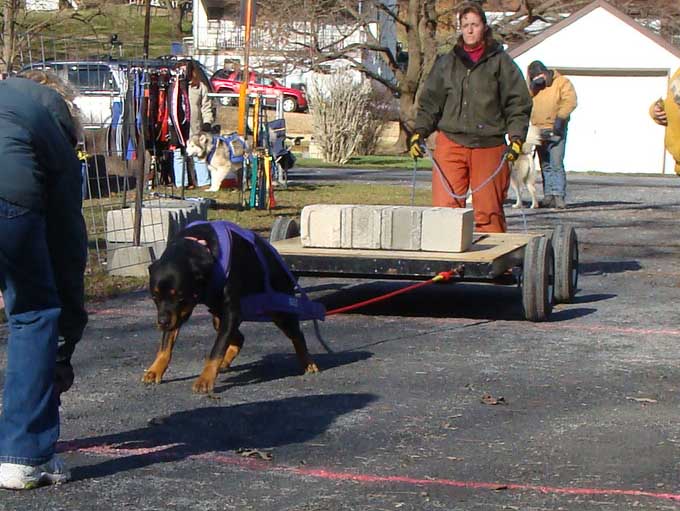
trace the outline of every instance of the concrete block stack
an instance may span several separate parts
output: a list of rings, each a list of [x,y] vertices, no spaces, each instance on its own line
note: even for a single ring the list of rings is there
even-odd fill
[[[473,226],[473,210],[450,208],[366,205],[332,205],[321,204],[305,206],[301,216],[301,243],[303,247],[369,249],[412,251],[463,252],[469,249],[472,242]]]

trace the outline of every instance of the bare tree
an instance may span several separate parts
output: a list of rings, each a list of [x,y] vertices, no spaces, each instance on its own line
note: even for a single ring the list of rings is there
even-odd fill
[[[183,28],[183,22],[186,15],[190,10],[192,5],[191,0],[160,0],[161,5],[166,9],[170,18],[170,21],[173,37],[181,38],[186,32]]]

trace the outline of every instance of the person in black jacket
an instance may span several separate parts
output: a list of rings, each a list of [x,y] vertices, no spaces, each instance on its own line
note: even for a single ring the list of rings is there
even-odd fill
[[[506,226],[503,205],[509,185],[509,167],[503,160],[507,152],[508,160],[518,156],[527,133],[532,104],[522,73],[513,60],[493,37],[484,12],[478,3],[470,2],[462,5],[458,12],[461,36],[451,52],[438,58],[429,75],[420,96],[410,148],[412,157],[421,157],[423,153],[421,145],[430,134],[437,130],[434,157],[445,176],[440,176],[434,170],[432,180],[432,201],[434,206],[465,207],[465,195],[470,187],[473,191],[473,202],[476,230],[482,232],[505,232]],[[506,134],[510,142],[510,149],[506,145]],[[498,168],[498,175],[490,178]]]
[[[0,153],[3,159],[0,175],[0,289],[4,297],[9,326],[2,412],[0,419],[0,488],[29,489],[40,485],[66,482],[70,476],[62,461],[54,453],[59,434],[59,396],[74,382],[70,359],[87,321],[84,305],[84,273],[87,256],[87,235],[82,214],[81,166],[74,149],[80,138],[79,125],[69,109],[69,104],[57,90],[66,94],[67,88],[57,77],[43,71],[29,71],[29,78],[18,77],[0,81]]]

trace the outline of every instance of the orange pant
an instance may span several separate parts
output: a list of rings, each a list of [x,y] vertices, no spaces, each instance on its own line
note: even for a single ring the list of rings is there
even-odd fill
[[[455,195],[465,195],[470,187],[473,191],[496,171],[506,148],[505,145],[487,148],[470,148],[462,146],[446,137],[443,133],[439,132],[436,137],[434,156]],[[506,232],[506,223],[503,208],[503,203],[507,195],[510,172],[508,164],[504,163],[503,168],[495,178],[472,196],[476,232]],[[454,199],[448,192],[449,187],[443,184],[437,170],[433,168],[432,179],[432,206],[456,207],[460,208],[465,207],[465,199]]]

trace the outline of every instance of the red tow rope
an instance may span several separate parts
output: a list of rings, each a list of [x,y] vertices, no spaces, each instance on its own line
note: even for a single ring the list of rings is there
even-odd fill
[[[357,309],[407,292],[436,282],[442,282],[450,280],[453,276],[458,275],[462,272],[462,267],[443,272],[441,272],[434,277],[426,281],[417,283],[380,296],[350,305],[331,310],[326,312],[326,316],[342,313]]]

